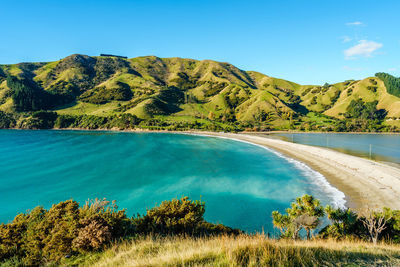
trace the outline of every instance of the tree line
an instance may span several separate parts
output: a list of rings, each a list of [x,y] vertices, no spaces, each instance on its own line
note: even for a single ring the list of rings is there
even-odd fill
[[[400,77],[398,78],[391,75],[387,73],[382,72],[378,73],[377,73],[374,75],[383,81],[388,92],[388,93],[398,97],[400,97]]]

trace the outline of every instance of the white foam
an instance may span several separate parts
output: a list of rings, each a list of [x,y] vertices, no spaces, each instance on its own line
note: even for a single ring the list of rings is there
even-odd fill
[[[229,137],[209,135],[205,134],[191,133],[184,133],[184,134],[201,136],[210,137],[215,137],[225,139],[234,140],[240,142],[249,144],[260,147],[267,150],[272,153],[279,157],[284,159],[293,165],[299,170],[301,171],[304,176],[308,178],[311,183],[315,185],[319,188],[324,192],[334,208],[346,208],[346,203],[345,194],[330,184],[327,180],[324,175],[314,170],[304,163],[289,157],[287,157],[280,153],[276,151],[265,146],[242,140],[234,138]]]

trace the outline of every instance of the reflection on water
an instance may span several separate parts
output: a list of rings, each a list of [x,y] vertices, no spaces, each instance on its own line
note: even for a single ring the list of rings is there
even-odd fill
[[[349,134],[345,133],[341,134],[327,133],[275,133],[271,134],[268,134],[268,137],[280,139],[286,141],[329,148],[343,153],[388,163],[397,167],[400,167],[400,135],[396,134]]]

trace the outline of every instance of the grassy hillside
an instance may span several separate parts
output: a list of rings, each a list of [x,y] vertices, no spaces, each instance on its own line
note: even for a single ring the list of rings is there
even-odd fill
[[[82,266],[213,266],[398,266],[400,262],[400,246],[383,244],[374,246],[369,243],[358,241],[344,241],[324,240],[302,241],[280,240],[267,239],[264,235],[251,236],[242,235],[237,237],[223,236],[195,239],[178,237],[174,238],[146,238],[120,244],[112,247],[102,253],[90,255],[66,262],[70,264],[78,264]]]
[[[268,129],[286,129],[335,130],[332,121],[342,120],[352,100],[361,99],[365,102],[377,101],[377,109],[386,110],[387,125],[396,125],[400,118],[400,97],[388,93],[384,82],[379,77],[371,77],[358,81],[347,81],[335,84],[315,85],[301,85],[288,81],[271,77],[257,72],[241,70],[230,64],[208,60],[201,61],[181,58],[160,58],[151,56],[128,59],[113,57],[93,57],[75,54],[55,62],[43,63],[24,63],[9,65],[0,65],[0,111],[11,114],[15,120],[13,127],[24,127],[30,123],[25,120],[36,110],[54,110],[57,114],[74,116],[91,115],[105,117],[129,114],[142,120],[140,127],[160,126],[165,128],[184,127],[190,128],[196,125],[209,129],[243,130],[247,128]],[[9,76],[14,77],[14,84],[10,83]],[[26,99],[31,100],[33,104],[27,106]],[[390,83],[391,87],[396,87],[398,83]],[[314,120],[315,116],[326,119]]]
[[[147,210],[145,214],[132,217],[128,217],[125,210],[119,210],[115,202],[110,202],[105,199],[94,199],[81,206],[76,201],[68,200],[52,205],[49,210],[39,206],[18,215],[9,223],[0,225],[0,266],[7,266],[398,266],[400,262],[400,211],[387,208],[356,212],[349,209],[337,209],[330,206],[322,207],[320,201],[309,195],[303,195],[290,204],[290,208],[286,209],[287,214],[281,214],[277,211],[272,212],[272,220],[274,225],[281,233],[279,237],[271,238],[263,233],[249,234],[223,225],[207,222],[204,218],[206,206],[204,202],[185,197],[164,201],[160,205]],[[317,229],[323,221],[323,229]],[[307,229],[312,231],[306,234]]]

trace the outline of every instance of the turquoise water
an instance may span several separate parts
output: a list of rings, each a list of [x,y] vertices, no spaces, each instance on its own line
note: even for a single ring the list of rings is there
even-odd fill
[[[277,209],[283,211],[294,198],[305,193],[311,193],[322,199],[324,204],[330,203],[336,200],[338,205],[343,204],[343,195],[327,184],[323,177],[303,164],[286,158],[258,146],[226,139],[176,134],[154,133],[129,133],[73,131],[40,131],[0,130],[0,201],[2,205],[0,216],[0,222],[8,222],[19,212],[23,212],[38,205],[42,205],[48,208],[54,203],[72,198],[82,203],[86,200],[105,197],[110,200],[116,200],[120,208],[126,208],[129,215],[141,213],[162,201],[186,195],[194,199],[201,199],[206,202],[206,219],[212,222],[219,222],[248,231],[273,231],[271,220],[271,212]]]
[[[400,164],[400,134],[351,134],[315,133],[300,133],[292,134],[288,133],[286,134],[273,134],[268,136],[277,136],[284,140],[297,143],[326,147],[337,150],[341,152],[372,159],[379,161],[389,162],[397,164]]]

